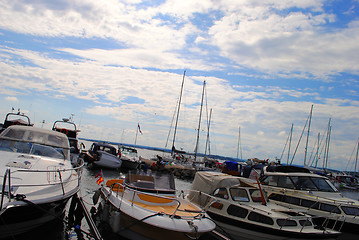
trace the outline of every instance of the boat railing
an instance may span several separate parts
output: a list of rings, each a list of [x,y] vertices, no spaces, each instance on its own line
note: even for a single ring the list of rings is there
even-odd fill
[[[181,201],[177,199],[174,197],[160,195],[159,196],[158,191],[157,194],[149,193],[137,190],[129,187],[122,183],[117,182],[112,184],[110,188],[111,190],[116,192],[116,197],[118,197],[120,193],[122,193],[121,200],[126,190],[132,192],[131,206],[135,205],[135,197],[139,195],[139,194],[166,200],[168,200],[168,203],[175,202],[177,206],[176,207],[172,214],[168,214],[171,218],[175,217],[178,211],[187,211],[193,213],[199,213],[194,217],[196,218],[200,218],[204,216],[206,211],[202,208],[201,207],[201,211],[193,211],[186,209],[182,210],[180,209],[181,205]],[[187,218],[183,216],[182,216],[182,218]]]
[[[186,194],[186,192],[194,194],[198,194],[199,196],[203,196],[207,199],[204,201],[202,201],[206,204],[199,204],[198,202],[199,207],[201,207],[205,213],[211,205],[215,202],[217,202],[217,198],[209,194],[196,190],[181,190],[179,197],[185,198],[185,196],[190,196],[190,194]],[[191,199],[190,201],[192,202]]]
[[[84,162],[82,163],[75,167],[67,169],[55,169],[51,170],[51,169],[46,170],[32,169],[16,169],[15,171],[11,171],[11,168],[7,168],[3,176],[3,180],[1,192],[1,198],[0,209],[2,209],[4,201],[5,196],[7,196],[9,203],[12,199],[16,199],[17,196],[13,195],[11,192],[14,187],[39,187],[44,186],[59,185],[61,186],[62,194],[66,195],[65,184],[75,181],[77,181],[77,187],[80,187],[82,173]],[[49,173],[54,173],[58,174],[59,181],[57,181],[52,183],[51,184],[49,180],[47,184],[11,184],[11,174],[16,172],[29,173],[35,173],[33,172],[42,173],[40,172]],[[68,180],[63,180],[63,173],[70,171],[72,176],[77,176],[76,178],[72,178]],[[5,189],[7,185],[7,190]],[[21,197],[26,197],[25,195]]]
[[[285,189],[280,189],[282,190],[273,191],[276,193],[283,193],[286,195],[288,194],[286,193],[292,194],[296,193],[309,197],[314,200],[314,199],[318,201],[318,202],[322,202],[319,200],[324,200],[326,204],[327,203],[330,203],[344,205],[355,206],[359,206],[358,204],[355,204],[355,201],[333,199],[327,197],[321,196],[317,196],[307,193],[309,194],[304,193],[301,191],[295,190],[291,190],[289,191]]]

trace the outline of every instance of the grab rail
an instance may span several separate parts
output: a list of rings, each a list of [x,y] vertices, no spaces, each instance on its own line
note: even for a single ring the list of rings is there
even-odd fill
[[[161,195],[148,193],[141,191],[136,190],[126,186],[126,185],[119,183],[113,183],[110,187],[111,190],[110,195],[116,185],[117,187],[118,185],[116,192],[116,197],[120,196],[119,195],[120,190],[122,190],[122,198],[126,189],[132,192],[133,192],[132,201],[131,199],[131,203],[132,207],[134,203],[134,199],[137,194],[138,197],[138,194],[142,194],[146,195],[160,198],[169,200],[174,201],[177,203],[177,206],[173,213],[169,216],[172,218],[174,218],[177,212],[178,212],[181,205],[181,203],[178,199],[170,197],[162,196]],[[204,216],[204,215],[206,211],[201,206],[201,211],[199,211],[197,216],[199,215]],[[211,205],[212,203],[214,201],[211,201]],[[211,196],[209,195],[208,195],[209,197]]]
[[[26,187],[47,186],[56,185],[61,184],[62,192],[64,196],[66,193],[64,184],[69,183],[75,181],[77,181],[77,186],[80,187],[80,182],[82,174],[82,169],[84,166],[84,162],[82,162],[80,166],[72,168],[65,169],[43,170],[20,169],[18,169],[14,170],[16,171],[12,171],[12,173],[19,172],[27,173],[34,172],[42,172],[49,173],[54,172],[59,174],[59,178],[60,180],[59,182],[43,184],[19,184],[11,185],[11,169],[7,168],[4,175],[3,176],[3,183],[1,193],[1,197],[0,210],[2,209],[4,202],[4,198],[7,194],[7,196],[10,202],[13,197],[11,194],[11,188],[14,187]],[[65,181],[63,181],[61,172],[68,172],[66,171],[76,172],[76,174],[77,178]],[[8,191],[6,193],[5,189],[7,183],[8,187]]]
[[[7,175],[9,179],[8,182],[9,180],[8,192],[8,196],[9,200],[11,196],[11,192],[10,188],[11,184],[10,178],[11,180],[10,175],[10,168],[7,168],[4,175],[3,180],[2,190],[1,195],[2,195],[1,197],[0,210],[2,209],[4,197],[5,195],[5,190]]]

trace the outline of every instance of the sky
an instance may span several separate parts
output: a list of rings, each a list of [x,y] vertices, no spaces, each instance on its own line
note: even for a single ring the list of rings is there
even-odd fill
[[[245,159],[254,158],[274,160],[279,157],[283,163],[291,162],[302,166],[305,160],[322,166],[329,119],[331,128],[328,156],[328,168],[353,171],[359,132],[359,0],[183,0],[143,1],[139,0],[105,1],[83,0],[1,0],[0,8],[0,115],[4,117],[13,108],[27,114],[36,127],[51,128],[54,121],[71,117],[81,131],[78,137],[171,149],[173,136],[174,116],[180,96],[182,80],[185,72],[184,82],[175,143],[175,147],[193,153],[196,145],[198,125],[200,125],[198,152]],[[313,109],[308,139],[307,121],[312,105]],[[204,150],[209,126],[210,149]],[[203,85],[206,81],[202,111],[200,115]],[[143,134],[136,135],[138,123]],[[293,123],[292,142],[289,137]],[[314,160],[318,149],[319,161]],[[321,144],[317,147],[318,133]],[[210,122],[208,113],[212,110]]]

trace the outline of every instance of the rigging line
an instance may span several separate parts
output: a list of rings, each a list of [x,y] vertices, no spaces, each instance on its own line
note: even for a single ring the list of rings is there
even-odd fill
[[[347,173],[348,171],[348,166],[350,163],[354,153],[356,149],[357,143],[356,143],[350,156],[347,162],[347,164],[345,170]],[[359,142],[359,137],[358,139],[358,144]]]
[[[168,144],[169,137],[171,133],[172,128],[174,119],[175,117],[178,104],[178,100],[177,100],[175,109],[173,114],[171,123],[167,138],[165,146],[165,148],[167,148],[167,144]]]
[[[183,77],[181,87],[181,89],[179,99],[177,112],[176,121],[174,132],[173,140],[172,145],[172,149],[171,153],[173,154],[173,149],[174,151],[175,146],[174,146],[176,134],[177,131],[178,121],[180,109],[182,97],[184,83],[186,70],[185,72],[184,70]]]
[[[309,115],[304,126],[301,134],[297,144],[291,160],[290,165],[292,164],[298,148],[300,143],[305,129],[309,119]]]
[[[279,160],[281,160],[285,150],[288,143],[289,138],[290,136],[290,132],[287,137],[287,139],[284,147]]]
[[[304,162],[304,167],[306,164],[307,151],[309,136],[310,132],[311,120],[312,118],[313,104],[312,104],[311,108],[309,121],[307,134],[306,143],[305,149]]]
[[[199,135],[200,131],[200,127],[202,115],[202,110],[203,104],[204,92],[206,83],[205,79],[203,83],[202,95],[201,102],[200,113],[198,126],[197,133],[197,137],[195,149],[194,161],[196,161],[198,151]]]

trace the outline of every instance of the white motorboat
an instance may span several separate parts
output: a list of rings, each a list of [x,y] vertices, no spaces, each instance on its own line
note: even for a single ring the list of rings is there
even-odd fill
[[[137,150],[135,148],[127,146],[121,146],[120,145],[119,150],[121,156],[120,159],[122,160],[122,164],[121,168],[126,169],[131,169],[129,170],[137,169],[141,163],[141,161],[138,156]]]
[[[0,187],[1,191],[0,216],[0,238],[4,238],[9,237],[14,238],[15,235],[25,233],[30,230],[56,219],[60,219],[64,216],[65,207],[69,199],[79,191],[83,164],[76,167],[72,166],[70,159],[70,149],[68,140],[65,134],[49,130],[27,126],[9,126],[0,134],[0,152],[1,156],[0,167]]]
[[[268,201],[265,191],[258,187],[258,182],[247,178],[239,177],[217,172],[197,172],[192,185],[192,190],[201,191],[201,194],[190,193],[188,199],[199,204],[205,204],[207,199],[202,194],[206,193],[216,197],[217,201],[211,205],[207,212],[212,219],[216,222],[220,230],[224,230],[224,234],[227,234],[229,238],[241,240],[251,239],[334,239],[339,236],[339,232],[331,230],[316,229],[309,215],[304,214],[279,205],[275,203]]]
[[[122,164],[122,160],[119,158],[117,150],[115,147],[109,144],[96,142],[91,145],[91,148],[87,151],[82,151],[80,155],[84,160],[84,161],[89,163],[97,167],[101,168],[105,168],[116,169],[120,168]]]
[[[290,166],[269,166],[264,169],[261,179],[264,189],[268,192],[268,196],[270,200],[287,207],[298,209],[304,211],[313,216],[313,219],[317,224],[327,228],[332,228],[344,232],[351,232],[359,235],[359,201],[344,197],[334,186],[327,177],[307,172],[292,172]]]
[[[128,173],[125,179],[112,179],[106,182],[106,186],[101,187],[99,190],[102,200],[98,207],[96,216],[101,216],[100,221],[106,221],[110,224],[112,231],[129,239],[159,239],[164,240],[173,239],[197,239],[202,235],[211,231],[215,228],[215,224],[207,215],[203,209],[194,204],[182,197],[176,196],[175,185],[173,175],[156,172],[151,174],[148,170],[147,175],[141,174]]]

